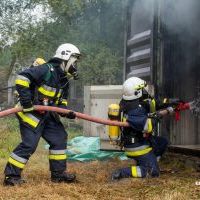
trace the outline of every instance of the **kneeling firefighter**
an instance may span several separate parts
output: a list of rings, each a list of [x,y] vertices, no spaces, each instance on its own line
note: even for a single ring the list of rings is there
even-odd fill
[[[154,177],[159,177],[159,168],[157,160],[165,151],[167,147],[168,143],[166,139],[162,137],[156,136],[152,136],[154,127],[153,126],[152,119],[148,117],[150,112],[154,112],[157,108],[154,99],[150,97],[147,90],[145,89],[147,85],[145,81],[139,78],[135,77],[131,77],[124,82],[123,87],[123,96],[120,102],[120,114],[123,121],[127,121],[130,125],[130,127],[125,127],[121,128],[121,143],[128,158],[132,158],[137,161],[137,166],[135,166],[119,169],[112,173],[112,180],[130,177],[141,177],[141,178],[149,176]],[[152,146],[152,137],[154,142]],[[168,107],[167,103],[164,107]]]
[[[78,48],[72,44],[67,43],[59,46],[53,58],[38,67],[32,67],[20,72],[16,79],[16,89],[19,94],[19,101],[17,106],[22,106],[24,112],[18,112],[17,116],[19,120],[22,142],[14,149],[9,158],[5,170],[5,176],[4,185],[12,185],[12,186],[23,183],[25,182],[21,177],[21,173],[30,157],[36,150],[40,137],[42,137],[49,143],[49,160],[51,175],[51,180],[54,182],[73,182],[76,178],[74,174],[70,174],[66,172],[66,163],[67,155],[66,157],[67,134],[62,123],[61,122],[57,113],[49,112],[44,112],[34,111],[33,105],[41,105],[58,106],[64,108],[67,106],[67,101],[69,85],[69,81],[66,74],[69,74],[77,80],[77,68],[76,64],[80,56],[80,52]],[[73,120],[76,116],[74,112],[70,112],[67,114],[59,114],[63,117],[67,117]]]

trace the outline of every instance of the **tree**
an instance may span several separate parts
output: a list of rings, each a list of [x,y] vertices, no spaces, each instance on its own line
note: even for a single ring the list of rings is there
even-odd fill
[[[87,55],[80,64],[82,67],[80,69],[83,75],[82,80],[84,84],[119,84],[122,80],[122,68],[123,46],[123,1],[117,0],[27,0],[18,1],[20,0],[3,0],[0,5],[3,5],[4,20],[7,13],[11,13],[14,6],[19,10],[10,16],[12,16],[11,25],[4,24],[5,37],[11,37],[10,50],[12,57],[16,59],[24,65],[31,62],[36,57],[41,56],[48,60],[53,54],[59,44],[67,42],[73,43],[79,47],[83,53]],[[44,9],[44,17],[37,23],[33,16],[33,11],[36,5]],[[13,31],[9,31],[13,25]],[[19,20],[17,24],[15,18]],[[8,41],[6,38],[4,41]]]

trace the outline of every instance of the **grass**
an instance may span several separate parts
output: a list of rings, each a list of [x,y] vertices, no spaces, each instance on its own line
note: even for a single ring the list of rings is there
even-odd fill
[[[24,200],[31,199],[36,200],[40,199],[53,200],[73,200],[77,199],[92,200],[108,200],[130,200],[134,199],[163,200],[177,200],[200,199],[200,186],[196,186],[195,182],[200,180],[200,173],[191,168],[187,168],[174,157],[170,156],[166,156],[159,166],[166,171],[164,171],[159,178],[133,179],[135,178],[126,179],[116,182],[110,182],[110,175],[112,171],[118,168],[131,165],[133,161],[121,161],[117,159],[112,159],[108,161],[96,161],[84,163],[78,162],[72,162],[68,163],[68,168],[70,172],[76,173],[78,182],[73,184],[58,184],[50,182],[48,164],[48,152],[44,148],[42,140],[36,152],[29,161],[22,175],[27,179],[27,183],[22,186],[10,187],[6,187],[2,186],[3,178],[3,171],[7,161],[8,155],[19,141],[19,137],[17,121],[9,118],[0,120],[1,130],[0,151],[5,153],[0,153],[0,169],[2,173],[0,175],[1,179],[0,184],[0,199],[18,200],[16,199]],[[73,128],[69,130],[71,137],[81,134],[81,130]]]

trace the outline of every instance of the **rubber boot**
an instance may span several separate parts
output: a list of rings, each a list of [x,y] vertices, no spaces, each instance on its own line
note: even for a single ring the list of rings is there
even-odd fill
[[[4,186],[13,186],[20,185],[24,183],[26,183],[24,179],[21,179],[21,177],[12,177],[6,176],[3,183]]]
[[[127,178],[131,177],[131,169],[129,168],[121,168],[123,169],[119,169],[113,172],[111,176],[112,181],[119,180],[123,178]]]
[[[51,181],[54,182],[58,183],[62,182],[69,183],[75,182],[76,178],[75,174],[71,174],[66,172],[52,172],[51,175]]]

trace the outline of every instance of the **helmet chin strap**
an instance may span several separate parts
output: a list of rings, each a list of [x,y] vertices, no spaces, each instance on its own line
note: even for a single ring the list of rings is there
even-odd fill
[[[63,72],[66,72],[66,61],[64,61],[60,64],[60,68],[61,68]]]
[[[77,58],[72,56],[71,56],[68,61],[63,61],[61,64],[61,68],[66,74],[69,73],[69,69],[71,65],[72,66],[77,60]]]

